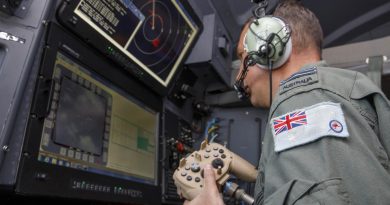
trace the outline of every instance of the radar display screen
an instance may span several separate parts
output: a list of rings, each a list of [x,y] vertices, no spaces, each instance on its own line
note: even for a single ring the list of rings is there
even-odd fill
[[[70,3],[59,15],[63,22],[76,33],[87,39],[94,46],[116,61],[126,67],[129,61],[138,68],[131,67],[125,68],[135,74],[147,84],[154,84],[149,80],[152,79],[159,85],[163,87],[167,87],[183,61],[200,32],[199,20],[194,21],[194,16],[189,10],[188,6],[179,0],[78,0]]]
[[[145,20],[143,23],[141,28],[137,31],[134,39],[127,50],[139,60],[144,66],[148,68],[156,75],[165,82],[169,80],[177,67],[177,62],[181,60],[180,56],[186,49],[186,45],[195,32],[194,26],[185,19],[186,17],[180,11],[180,7],[178,1],[167,1],[155,0],[151,1],[135,0],[134,3],[141,11],[145,16]]]

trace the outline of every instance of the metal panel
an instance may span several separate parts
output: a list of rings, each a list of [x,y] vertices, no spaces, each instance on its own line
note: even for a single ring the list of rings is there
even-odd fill
[[[190,65],[196,73],[204,73],[206,69],[209,74],[210,72],[210,67],[215,71],[219,78],[212,80],[220,80],[227,85],[230,85],[231,64],[232,60],[233,50],[233,42],[230,35],[225,28],[223,23],[220,18],[217,14],[210,14],[203,17],[204,30],[201,35],[199,39],[192,52],[185,63]],[[202,76],[202,74],[197,75]]]
[[[31,92],[34,86],[34,82],[37,77],[39,61],[40,61],[40,50],[44,25],[42,23],[51,11],[50,6],[53,1],[45,0],[40,1],[33,1],[31,7],[24,18],[9,16],[4,17],[0,23],[0,32],[4,32],[3,36],[0,40],[1,59],[0,72],[0,91],[1,95],[0,102],[0,149],[0,184],[5,185],[13,185],[16,181],[16,176],[20,158],[26,123],[26,119],[28,116],[28,112],[32,97]]]
[[[219,119],[218,125],[219,123],[218,135],[214,141],[219,143],[224,144],[233,152],[239,155],[251,163],[255,166],[257,166],[261,152],[261,139],[264,134],[265,126],[267,122],[267,118],[268,114],[266,110],[261,109],[257,108],[247,107],[249,108],[220,108],[214,109],[212,116],[210,119],[215,118]]]

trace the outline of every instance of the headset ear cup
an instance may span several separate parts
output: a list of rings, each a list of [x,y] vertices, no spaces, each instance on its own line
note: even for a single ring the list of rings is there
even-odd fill
[[[272,69],[276,69],[280,67],[288,60],[290,56],[292,51],[291,32],[290,27],[280,18],[272,16],[266,16],[255,20],[257,24],[252,23],[249,27],[249,29],[245,36],[244,43],[244,47],[247,52],[258,52],[258,55],[254,55],[253,58],[256,62],[259,67],[264,69],[268,69],[268,58],[272,63]],[[273,55],[268,56],[261,52],[267,44],[270,49],[267,50]]]
[[[286,63],[290,56],[292,52],[292,43],[291,36],[290,38],[286,44],[283,52],[282,53],[282,54],[279,59],[280,60],[275,61],[273,66],[273,70],[274,69],[281,67],[282,65]]]

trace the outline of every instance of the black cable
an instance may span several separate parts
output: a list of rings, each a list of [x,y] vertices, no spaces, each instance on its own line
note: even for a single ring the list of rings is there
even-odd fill
[[[253,3],[257,3],[258,5],[257,7],[252,10],[252,14],[257,18],[261,18],[261,17],[265,16],[266,13],[266,9],[268,5],[268,1],[266,0],[252,0]]]
[[[269,73],[269,80],[270,84],[269,89],[269,97],[270,107],[272,103],[272,61],[270,60],[269,53],[269,49],[267,49],[266,50],[267,62]],[[267,42],[266,46],[268,47],[270,43],[271,42]]]
[[[273,65],[272,61],[269,60],[269,58],[268,58],[269,74],[270,88],[270,92],[269,90],[270,94],[270,107],[272,104],[272,69]]]
[[[238,96],[238,98],[242,100],[246,99],[249,95],[248,94],[245,90],[243,83],[244,80],[247,74],[249,65],[250,64],[249,61],[250,56],[249,55],[245,57],[243,61],[243,67],[239,74],[239,76],[235,83],[234,84],[234,88],[237,92]]]

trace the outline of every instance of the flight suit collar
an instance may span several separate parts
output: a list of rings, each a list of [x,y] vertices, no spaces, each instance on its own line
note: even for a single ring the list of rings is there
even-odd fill
[[[315,67],[328,67],[328,65],[325,60],[320,60],[322,61],[318,61],[314,63],[310,63],[303,66],[298,72],[302,71],[303,70]]]
[[[279,90],[279,95],[281,95],[285,93],[290,90],[300,87],[312,84],[318,82],[317,69],[318,67],[322,67],[327,66],[326,62],[324,61],[318,61],[318,62],[307,64],[302,67],[299,71],[293,74],[286,79],[281,81],[280,83]]]
[[[318,61],[318,62],[307,64],[303,66],[302,67],[299,71],[293,74],[289,77],[286,79],[280,82],[279,88],[279,92],[278,94],[274,100],[271,106],[270,113],[276,108],[281,101],[287,97],[291,95],[293,95],[309,85],[313,85],[319,82],[317,67],[326,67],[327,63],[324,61]]]

